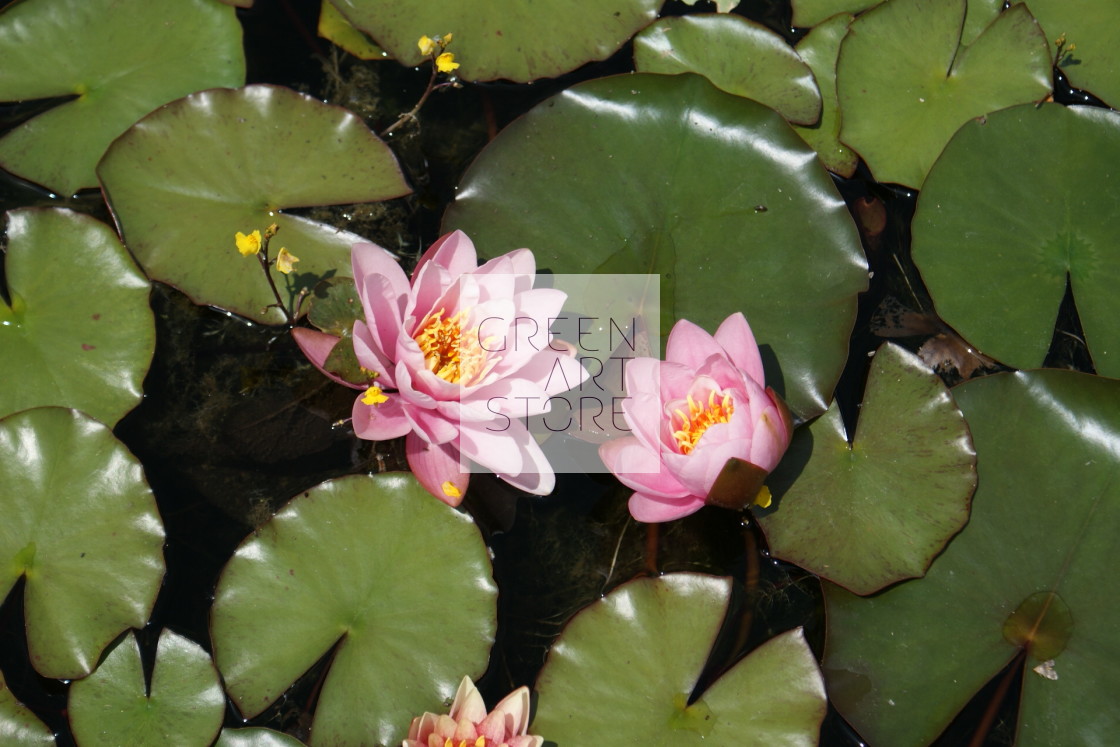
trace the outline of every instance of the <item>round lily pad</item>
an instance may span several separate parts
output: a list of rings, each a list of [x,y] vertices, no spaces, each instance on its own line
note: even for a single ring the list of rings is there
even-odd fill
[[[139,403],[143,384],[155,347],[154,318],[149,305],[150,282],[136,266],[111,229],[95,219],[64,209],[22,209],[8,212],[8,246],[5,262],[10,306],[0,299],[0,380],[12,383],[0,388],[0,415],[47,404],[77,408],[111,426]]]
[[[466,80],[491,80],[499,78],[520,82],[561,75],[591,61],[607,59],[635,33],[655,18],[664,0],[540,0],[529,4],[519,0],[492,0],[483,6],[451,0],[331,0],[353,25],[370,36],[401,63],[414,67],[428,58],[420,54],[417,41],[423,36],[454,36],[449,50],[461,66],[455,73]]]
[[[1025,105],[996,113],[962,128],[936,165],[919,200],[913,224],[913,256],[932,295],[938,314],[975,347],[1010,366],[1021,368],[1042,365],[1054,334],[1054,324],[1069,280],[1089,351],[1099,373],[1120,377],[1120,296],[1120,250],[1114,237],[1120,216],[1120,186],[1113,166],[1120,161],[1120,114],[1100,108]]]
[[[864,10],[874,4],[874,0],[791,0],[792,14],[792,24],[796,27],[815,27],[830,17],[840,14],[854,14]]]
[[[55,744],[55,739],[50,729],[22,704],[17,701],[6,685],[0,673],[0,740],[4,744],[13,747],[32,747],[39,745]]]
[[[212,741],[221,727],[225,709],[224,694],[209,656],[200,645],[165,629],[159,639],[149,688],[145,682],[139,647],[131,632],[111,650],[94,673],[72,684],[69,694],[68,712],[75,739],[84,747],[131,745],[205,745]]]
[[[795,131],[812,147],[816,150],[823,164],[831,171],[846,177],[853,176],[858,163],[858,156],[839,140],[840,116],[839,104],[836,92],[836,67],[840,46],[852,19],[851,15],[841,13],[816,27],[797,43],[795,49],[812,71],[819,88],[822,101],[820,121],[811,126],[794,126]]]
[[[180,288],[197,303],[217,305],[257,321],[282,322],[285,316],[276,308],[265,308],[275,301],[256,257],[241,255],[235,245],[236,232],[264,231],[273,222],[280,228],[269,249],[273,258],[283,246],[300,259],[291,275],[274,274],[283,299],[288,304],[304,286],[309,290],[323,277],[350,274],[350,246],[362,238],[308,219],[282,213],[282,209],[383,200],[409,192],[393,153],[355,115],[285,88],[255,84],[238,90],[220,89],[196,93],[157,110],[133,126],[110,147],[97,170],[124,241],[150,276]]]
[[[262,728],[246,728],[242,729],[223,729],[213,747],[303,747],[304,743],[293,737],[270,729]]]
[[[817,123],[821,110],[821,97],[812,71],[802,58],[779,35],[758,23],[736,15],[698,14],[661,19],[643,30],[634,40],[634,60],[637,71],[665,74],[693,72],[703,75],[719,88],[732,94],[753,99],[778,111],[789,121],[805,125]]]
[[[167,102],[205,88],[243,85],[246,67],[241,44],[241,28],[232,8],[210,0],[185,0],[160,4],[147,0],[26,0],[10,4],[0,15],[0,102],[66,96],[75,97],[20,125],[0,139],[0,167],[65,195],[98,184],[93,169],[109,144],[139,118]]]
[[[218,582],[211,623],[215,657],[231,697],[245,716],[252,717],[270,705],[297,677],[334,649],[312,724],[312,744],[400,744],[412,718],[426,711],[442,712],[444,699],[452,697],[464,674],[478,675],[484,670],[495,630],[496,594],[487,548],[469,517],[432,498],[409,473],[346,477],[322,484],[296,498],[239,547]]]
[[[770,479],[771,489],[780,500],[758,518],[772,553],[858,593],[869,594],[898,581],[923,575],[931,562],[968,520],[970,499],[976,485],[976,459],[966,422],[943,383],[918,357],[889,342],[878,349],[872,363],[854,439],[847,437],[838,406],[834,403],[825,415],[795,433],[791,451]]]
[[[961,45],[966,11],[966,0],[888,0],[855,19],[841,47],[837,70],[837,87],[842,115],[841,140],[859,152],[880,182],[895,182],[919,189],[929,169],[955,131],[972,118],[1016,104],[1039,101],[1051,91],[1051,60],[1041,30],[1025,6],[1017,5],[999,15],[969,46]]]
[[[633,745],[754,744],[815,745],[827,704],[822,681],[814,658],[799,628],[775,637],[738,662],[690,704],[689,699],[726,613],[731,579],[676,572],[654,579],[639,579],[620,586],[572,619],[552,648],[537,683],[540,705],[530,731],[560,746],[596,744],[605,747],[629,747]]]
[[[1103,586],[1101,573],[1115,565],[1115,527],[1120,521],[1120,489],[1116,454],[1120,452],[1120,381],[1067,371],[1050,370],[994,375],[966,382],[953,392],[970,425],[978,457],[979,480],[969,522],[933,564],[924,578],[900,584],[875,596],[863,599],[826,583],[826,598],[829,634],[824,664],[829,693],[838,710],[871,744],[924,745],[933,740],[977,690],[998,673],[1026,646],[1027,654],[1018,714],[1017,745],[1109,744],[1120,730],[1114,695],[1120,687],[1120,649],[1115,632],[1120,600]]]
[[[101,424],[78,412],[54,407],[28,410],[0,419],[0,538],[0,598],[5,597],[20,576],[26,576],[24,598],[30,662],[44,677],[79,678],[92,671],[103,648],[127,627],[142,627],[149,615],[164,573],[162,521],[138,460]]]
[[[1116,29],[1120,28],[1120,4],[1110,0],[1030,0],[1027,4],[1044,30],[1053,50],[1058,37],[1065,36],[1065,49],[1058,62],[1071,85],[1090,92],[1114,107],[1120,105],[1120,48],[1116,43]]]
[[[701,76],[636,74],[590,81],[571,88],[541,104],[501,132],[469,169],[444,220],[445,229],[462,228],[491,257],[523,246],[534,250],[537,266],[558,273],[660,273],[660,309],[669,320],[687,318],[711,331],[736,310],[744,312],[762,348],[767,380],[803,418],[823,412],[844,363],[858,295],[867,285],[866,262],[850,214],[815,154],[777,113],[753,101],[723,93]]]

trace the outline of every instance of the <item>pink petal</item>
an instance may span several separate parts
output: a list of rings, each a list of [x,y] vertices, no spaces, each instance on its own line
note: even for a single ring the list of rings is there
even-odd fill
[[[457,230],[438,238],[422,256],[413,272],[413,280],[417,278],[421,270],[427,263],[432,262],[443,267],[450,272],[453,278],[465,273],[473,272],[477,267],[477,254],[472,241],[464,232]]]
[[[412,424],[413,428],[424,440],[434,444],[443,444],[451,442],[459,437],[460,427],[459,423],[448,420],[445,414],[437,409],[427,409],[413,406],[406,409],[406,413]]]
[[[527,687],[523,686],[510,693],[500,701],[485,719],[478,726],[479,734],[499,742],[504,741],[509,737],[524,734],[528,726],[530,706],[530,695]]]
[[[366,297],[366,279],[375,276],[384,277],[391,296],[395,298],[407,294],[409,289],[408,279],[394,256],[386,250],[372,243],[358,243],[353,245],[351,259],[355,285],[367,317],[371,316]]]
[[[362,394],[356,398],[352,410],[352,422],[355,433],[358,437],[366,440],[381,441],[400,437],[412,431],[413,427],[403,408],[400,397],[395,394],[388,394],[388,400],[376,405],[367,405],[362,402]]]
[[[760,353],[752,331],[744,315],[739,311],[724,320],[716,331],[714,339],[727,353],[733,363],[761,386],[764,382],[764,373]]]
[[[688,320],[682,318],[673,326],[666,344],[665,361],[679,363],[694,371],[700,367],[708,358],[714,355],[724,357],[726,353],[713,337],[700,327]]]
[[[378,385],[384,388],[395,388],[393,367],[390,359],[380,351],[371,331],[365,323],[359,320],[354,323],[352,338],[355,354],[360,366],[376,373],[379,378]]]
[[[407,296],[394,295],[389,280],[381,275],[373,275],[365,278],[362,284],[364,289],[363,307],[365,316],[365,323],[369,328],[371,337],[378,351],[388,357],[392,356],[396,346],[396,341],[402,332],[403,307]]]
[[[685,487],[666,469],[659,453],[652,451],[634,437],[609,440],[599,446],[599,456],[611,472],[625,485],[637,491],[665,499],[678,499],[689,495],[689,490]]]
[[[723,442],[703,443],[703,437],[688,455],[662,452],[668,471],[673,474],[690,493],[697,496],[706,497],[723,467],[732,456],[748,461],[751,443],[749,440],[737,439]]]
[[[682,499],[668,500],[636,492],[631,496],[628,505],[631,514],[635,520],[645,523],[658,523],[674,520],[692,514],[704,505],[704,499],[694,496],[688,496]]]
[[[354,389],[364,389],[362,385],[351,383],[325,370],[323,366],[335,346],[341,338],[313,329],[297,327],[290,330],[297,345],[312,364],[322,373],[335,382]]]
[[[458,506],[466,492],[470,473],[460,471],[460,459],[458,449],[451,443],[435,445],[427,443],[415,433],[411,431],[406,438],[406,456],[410,467],[418,481],[428,492],[453,507]],[[483,704],[483,715],[486,710]]]

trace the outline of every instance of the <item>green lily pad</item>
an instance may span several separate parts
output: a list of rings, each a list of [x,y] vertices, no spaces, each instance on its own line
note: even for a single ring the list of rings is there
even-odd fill
[[[0,380],[12,383],[0,388],[0,415],[38,406],[55,405],[77,408],[111,426],[137,405],[142,397],[142,385],[155,348],[154,318],[149,305],[150,283],[136,266],[111,229],[95,219],[64,209],[22,209],[8,212],[8,246],[5,262],[10,306],[0,299]]]
[[[303,747],[304,743],[291,736],[265,728],[245,728],[243,729],[223,729],[213,747]]]
[[[0,740],[3,744],[18,747],[51,744],[55,744],[55,739],[50,729],[22,704],[18,702],[7,687],[1,672],[0,674]]]
[[[144,676],[139,647],[131,632],[108,652],[97,670],[88,677],[72,684],[69,694],[68,712],[75,739],[84,747],[157,744],[188,745],[210,744],[221,727],[225,709],[224,695],[210,657],[200,645],[165,629],[159,639],[149,689]]]
[[[1030,0],[1027,5],[1042,27],[1053,50],[1055,41],[1064,33],[1067,50],[1071,43],[1077,47],[1058,61],[1072,86],[1088,91],[1114,107],[1120,104],[1120,50],[1116,43],[1116,31],[1120,26],[1120,4],[1109,0]]]
[[[1086,374],[1052,370],[988,376],[958,386],[953,392],[969,423],[978,455],[979,482],[969,522],[922,579],[903,583],[871,598],[860,598],[831,585],[825,585],[829,633],[824,666],[830,696],[841,713],[872,744],[923,745],[937,736],[972,695],[1026,647],[1028,653],[1019,706],[1018,745],[1109,744],[1120,730],[1120,714],[1115,707],[1115,694],[1120,687],[1120,645],[1114,632],[1120,601],[1103,586],[1101,574],[1116,565],[1115,528],[1120,520],[1120,483],[1116,455],[1120,450],[1120,382]]]
[[[77,97],[25,122],[0,139],[0,167],[66,195],[97,184],[94,167],[110,143],[139,118],[163,104],[203,88],[243,85],[246,66],[241,45],[241,29],[233,9],[210,0],[187,0],[166,4],[140,0],[27,0],[9,5],[0,15],[0,102],[64,96]]]
[[[323,277],[350,273],[350,246],[362,238],[307,219],[281,213],[281,209],[384,200],[409,192],[394,155],[355,115],[284,88],[257,84],[236,90],[217,89],[194,94],[157,110],[133,126],[110,147],[97,170],[125,243],[152,277],[180,288],[197,303],[217,305],[257,321],[283,322],[281,311],[266,306],[275,302],[257,259],[240,255],[234,244],[235,233],[262,230],[274,222],[280,229],[270,245],[271,257],[284,247],[301,259],[292,276],[275,275],[286,304],[303,287],[311,288]]]
[[[330,0],[322,0],[318,26],[318,34],[358,58],[363,60],[384,59],[388,57],[388,53],[369,40],[367,36],[353,26],[333,4]]]
[[[932,164],[956,130],[972,118],[1013,105],[1041,100],[1051,91],[1051,60],[1040,28],[1024,6],[1015,6],[1001,14],[968,47],[961,44],[966,12],[966,0],[888,0],[855,19],[841,48],[837,70],[837,87],[842,115],[841,139],[862,156],[878,180],[920,188]]]
[[[487,549],[469,517],[432,498],[410,474],[383,474],[374,476],[354,476],[329,481],[296,498],[240,546],[219,579],[211,620],[215,657],[231,697],[245,716],[255,716],[273,702],[295,679],[333,649],[330,667],[315,711],[311,744],[400,744],[412,718],[426,711],[442,712],[464,674],[476,675],[484,671],[495,630],[495,589]]]
[[[982,352],[1020,369],[1042,364],[1054,335],[1054,324],[1069,278],[1087,344],[1098,373],[1120,377],[1120,300],[1115,292],[1120,282],[1120,252],[1114,236],[1120,213],[1120,187],[1112,167],[1120,160],[1120,114],[1097,108],[1046,105],[1015,107],[963,127],[939,160],[919,200],[913,224],[913,256],[932,295],[939,315]]]
[[[562,747],[592,744],[608,747],[637,745],[750,744],[815,745],[827,703],[817,664],[799,628],[771,639],[734,665],[692,703],[687,703],[723,620],[730,592],[730,579],[678,572],[653,579],[640,579],[624,584],[574,617],[553,646],[538,680],[539,708],[530,731]]]
[[[523,246],[534,250],[537,266],[558,273],[593,273],[615,256],[625,259],[611,266],[610,272],[661,273],[660,304],[712,331],[730,314],[743,310],[763,348],[768,381],[803,418],[823,412],[846,357],[858,293],[867,287],[866,262],[851,217],[818,159],[777,113],[755,102],[721,92],[700,76],[635,74],[581,83],[546,101],[506,128],[471,165],[444,220],[444,228],[462,228],[489,257]]]
[[[589,62],[608,58],[636,32],[655,19],[664,0],[543,0],[529,4],[519,0],[492,0],[484,6],[452,0],[331,0],[350,22],[403,64],[414,67],[428,59],[420,54],[417,44],[421,36],[455,36],[450,50],[461,67],[454,72],[465,80],[491,80],[499,78],[520,82],[561,75]]]
[[[966,422],[943,383],[918,357],[889,342],[878,349],[872,363],[854,439],[849,440],[836,403],[824,416],[795,433],[790,453],[770,479],[771,489],[781,499],[773,510],[761,512],[759,520],[773,555],[797,564],[858,594],[869,594],[898,581],[923,575],[937,554],[968,520],[969,502],[976,485],[976,460]]]
[[[834,17],[818,26],[798,42],[795,49],[812,71],[819,87],[822,104],[820,121],[811,127],[795,126],[795,130],[817,153],[825,167],[831,171],[845,177],[851,177],[857,168],[858,156],[839,140],[840,124],[840,112],[836,89],[836,65],[841,43],[853,17],[847,13]]]
[[[799,27],[815,27],[836,14],[857,14],[877,4],[874,0],[792,0],[793,16],[793,25]],[[961,36],[962,44],[971,44],[1003,8],[1003,0],[967,0],[967,12]]]
[[[25,575],[24,602],[31,663],[43,676],[68,679],[84,676],[92,671],[103,648],[126,627],[142,627],[149,615],[164,573],[162,523],[139,462],[103,425],[78,412],[54,407],[28,410],[0,419],[0,517],[0,560],[0,598],[6,597],[18,578]]]
[[[634,60],[637,71],[664,74],[694,72],[705,76],[720,89],[735,95],[753,99],[776,110],[791,122],[807,125],[818,121],[821,110],[821,97],[812,71],[802,58],[779,35],[760,24],[735,15],[699,14],[661,19],[643,30],[634,40]]]

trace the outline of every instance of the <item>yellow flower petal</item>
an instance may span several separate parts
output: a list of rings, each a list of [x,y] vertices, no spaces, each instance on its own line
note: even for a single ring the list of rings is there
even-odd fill
[[[440,486],[447,497],[458,498],[462,496],[462,492],[452,483],[450,481],[446,481]]]
[[[772,494],[767,486],[763,485],[753,502],[761,508],[767,508],[771,505],[772,499]]]
[[[255,230],[248,235],[238,232],[235,235],[235,240],[236,246],[241,255],[246,256],[258,253],[261,247],[262,242],[261,231]]]
[[[437,57],[435,62],[438,71],[444,73],[449,73],[460,67],[459,63],[454,62],[454,55],[451,53],[444,52]]]
[[[382,390],[376,386],[371,386],[366,390],[361,399],[361,403],[368,405],[376,405],[388,401],[388,397],[382,393]]]
[[[435,48],[435,43],[432,39],[425,35],[418,40],[417,45],[421,54],[425,56],[431,55]]]
[[[300,262],[299,258],[291,253],[285,248],[281,247],[276,259],[276,267],[278,271],[284,274],[289,274],[293,271],[295,263]]]

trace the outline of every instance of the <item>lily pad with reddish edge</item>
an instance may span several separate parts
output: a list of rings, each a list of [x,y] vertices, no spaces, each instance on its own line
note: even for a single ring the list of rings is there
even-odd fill
[[[79,409],[111,427],[140,402],[143,382],[155,349],[155,322],[149,304],[150,284],[109,227],[90,217],[64,209],[21,209],[8,212],[8,248],[4,259],[10,305],[0,297],[0,379],[8,383],[0,389],[0,415],[38,406],[55,405]]]
[[[1120,601],[1101,574],[1116,565],[1115,528],[1120,521],[1120,381],[1069,371],[1045,370],[989,375],[958,386],[952,391],[970,426],[976,449],[979,481],[969,521],[922,578],[902,583],[866,599],[826,583],[828,636],[823,666],[831,699],[841,713],[870,744],[925,745],[935,739],[976,692],[997,675],[1025,649],[1025,666],[1019,698],[1017,745],[1109,744],[1120,730],[1115,694],[1120,688],[1120,644],[1115,633]]]
[[[822,162],[829,170],[842,176],[849,177],[853,175],[858,163],[858,156],[839,140],[840,122],[840,113],[836,90],[836,64],[841,44],[853,16],[844,13],[834,17],[816,27],[798,42],[795,49],[812,71],[819,88],[822,101],[820,121],[811,126],[794,126],[795,131],[811,146],[816,150]]]
[[[811,69],[780,35],[760,24],[737,15],[715,14],[698,14],[660,19],[634,38],[634,60],[637,71],[662,74],[699,73],[725,92],[755,100],[776,110],[791,122],[807,125],[817,122],[821,111],[821,96]]]
[[[6,596],[21,576],[25,576],[24,605],[30,662],[42,676],[64,679],[83,677],[95,668],[102,649],[125,629],[142,627],[148,619],[164,574],[163,525],[140,464],[105,426],[74,410],[51,407],[26,410],[0,419],[0,539],[0,599]]]
[[[196,643],[165,629],[160,635],[149,685],[144,674],[140,649],[133,634],[127,635],[109,650],[95,672],[72,685],[69,692],[68,714],[75,739],[84,747],[156,744],[210,744],[221,727],[225,710],[225,698],[217,673],[207,652]]]
[[[96,187],[95,165],[111,142],[142,116],[170,101],[199,90],[219,86],[239,86],[246,80],[240,25],[232,8],[210,0],[181,0],[167,4],[145,0],[28,0],[9,4],[0,16],[0,102],[59,97],[72,98],[21,124],[0,139],[0,167],[68,197],[82,187]]]
[[[818,666],[799,628],[775,636],[736,663],[705,690],[690,697],[710,653],[726,611],[731,588],[731,579],[687,573],[671,573],[655,579],[637,579],[621,586],[575,615],[553,645],[537,682],[540,703],[529,732],[561,746],[595,744],[604,747],[629,747],[633,745],[754,744],[815,745],[827,706]]]
[[[1069,284],[1090,355],[1098,373],[1120,377],[1120,295],[1120,248],[1116,241],[1116,227],[1120,217],[1120,186],[1114,165],[1120,162],[1120,114],[1105,109],[1050,105],[1014,107],[963,127],[938,161],[920,197],[913,222],[913,257],[931,294],[938,314],[976,348],[1012,367],[1027,368],[1043,364],[1055,334],[1055,321]]]
[[[1044,35],[1026,7],[1019,4],[1000,14],[970,45],[962,37],[966,16],[966,0],[887,0],[854,20],[841,47],[837,67],[837,88],[842,118],[840,139],[863,157],[877,180],[920,188],[931,166],[957,129],[973,118],[1017,104],[1040,101],[1050,93],[1052,69]]]
[[[943,383],[918,357],[891,343],[881,346],[873,359],[854,437],[847,435],[838,405],[834,403],[826,414],[795,433],[790,452],[768,482],[777,500],[771,510],[756,510],[772,553],[864,596],[898,581],[923,575],[935,557],[968,520],[970,500],[976,485],[976,457],[964,418]]]
[[[282,246],[300,259],[292,275],[273,274],[283,301],[290,304],[304,287],[310,290],[323,278],[350,274],[350,247],[362,237],[308,219],[284,213],[284,209],[385,200],[410,192],[394,154],[356,115],[279,86],[254,85],[235,90],[217,89],[194,94],[160,108],[133,126],[111,146],[97,169],[109,204],[125,243],[151,277],[181,289],[197,303],[215,305],[262,323],[284,322],[260,265],[254,256],[243,257],[235,247],[234,236],[276,224],[280,228],[269,249],[274,258]]]
[[[365,60],[388,59],[389,54],[370,41],[368,37],[352,25],[338,10],[330,0],[322,0],[318,25],[318,34],[357,58]]]
[[[352,476],[326,482],[297,497],[241,544],[221,574],[210,616],[215,658],[230,697],[244,716],[253,717],[269,706],[302,674],[327,654],[331,658],[315,711],[311,745],[401,743],[413,717],[426,711],[441,712],[465,673],[477,678],[485,669],[495,630],[496,592],[486,546],[470,517],[431,497],[410,474],[389,473],[372,476]]]
[[[655,19],[664,0],[542,0],[528,4],[521,0],[491,0],[484,5],[453,0],[331,0],[353,26],[364,32],[405,66],[417,66],[429,58],[419,53],[418,40],[423,36],[454,36],[449,50],[461,66],[455,73],[465,80],[483,81],[501,78],[524,83],[540,78],[556,77],[589,62],[607,59],[643,27]]]
[[[1065,36],[1065,48],[1057,63],[1072,86],[1090,92],[1113,107],[1120,106],[1120,47],[1115,43],[1117,30],[1120,26],[1120,4],[1109,0],[1029,0],[1027,4],[1044,30],[1052,51],[1056,54],[1055,42],[1061,35]]]
[[[5,683],[2,673],[0,673],[0,737],[5,745],[13,747],[33,747],[37,745],[55,745],[55,739],[50,729],[22,703],[18,702]]]
[[[542,103],[502,131],[469,168],[444,219],[444,229],[463,228],[488,257],[526,246],[535,252],[537,266],[558,273],[593,273],[608,265],[611,272],[656,273],[661,276],[660,303],[678,318],[687,318],[711,332],[731,313],[743,311],[762,347],[767,380],[804,419],[823,412],[846,359],[858,294],[867,287],[867,264],[850,214],[816,155],[777,113],[759,103],[722,92],[701,76],[636,74],[595,80],[575,86]]]

